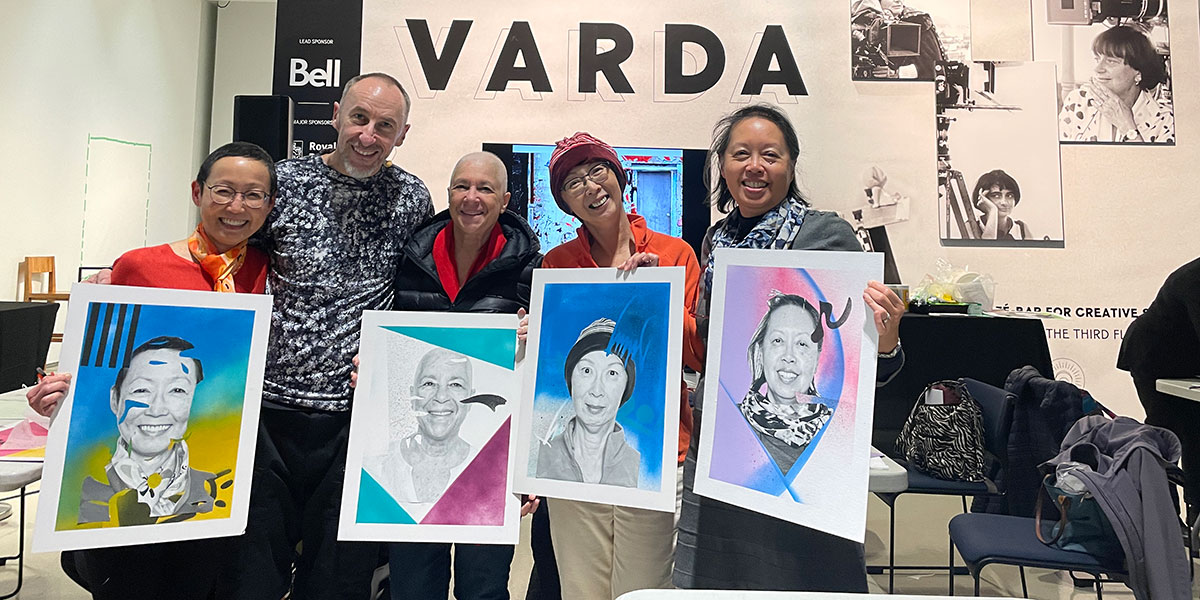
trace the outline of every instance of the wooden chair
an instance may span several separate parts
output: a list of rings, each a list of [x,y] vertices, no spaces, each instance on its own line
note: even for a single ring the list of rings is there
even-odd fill
[[[27,302],[34,301],[54,302],[65,301],[69,300],[69,292],[57,292],[56,279],[55,258],[51,256],[26,256],[25,261],[23,301]],[[41,292],[33,292],[34,275],[40,276],[45,275],[45,282]],[[62,343],[62,333],[54,333],[51,339],[52,343]]]

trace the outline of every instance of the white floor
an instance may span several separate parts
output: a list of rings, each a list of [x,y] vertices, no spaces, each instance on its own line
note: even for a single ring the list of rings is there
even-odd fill
[[[948,543],[946,522],[962,509],[958,499],[927,496],[901,497],[897,533],[897,564],[940,564],[946,561]],[[89,598],[60,570],[58,553],[26,554],[24,584],[18,598],[26,600],[68,600]],[[1096,597],[1092,588],[1075,588],[1066,574],[1038,569],[1027,569],[1030,597],[1038,599],[1088,599]],[[888,511],[885,505],[872,496],[869,506],[866,545],[868,564],[885,564],[887,559],[886,541],[888,524]],[[896,578],[896,594],[947,595],[947,574],[943,572],[900,572]],[[1021,597],[1020,581],[1016,567],[991,566],[984,569],[981,596]],[[512,568],[510,591],[514,600],[523,600],[532,562],[528,541],[528,520],[526,518]],[[10,499],[15,514],[0,523],[0,554],[13,554],[17,546],[19,521],[16,517],[17,499]],[[24,404],[23,396],[15,393],[0,394],[0,417],[19,416]],[[16,584],[16,563],[11,561],[0,569],[0,596],[10,592]],[[29,544],[38,497],[35,493],[29,500],[23,524],[26,528],[26,549]],[[1132,598],[1132,593],[1120,584],[1104,585],[1105,598],[1117,600]],[[886,574],[870,576],[871,592],[886,592],[888,578]],[[972,588],[970,576],[958,576],[955,581],[958,595],[970,595]],[[1200,598],[1200,585],[1193,584],[1193,597]]]

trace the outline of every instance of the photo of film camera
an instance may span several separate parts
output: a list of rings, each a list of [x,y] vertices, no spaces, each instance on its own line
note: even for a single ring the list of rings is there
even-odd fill
[[[914,11],[898,15],[867,7],[852,14],[851,40],[852,76],[856,79],[915,79],[928,81],[933,79],[933,61],[944,60],[946,54],[931,17],[926,12]]]
[[[964,104],[969,100],[970,94],[969,86],[970,72],[969,68],[966,64],[956,61],[939,61],[935,66],[935,79],[936,104],[939,109],[950,106]]]
[[[1058,25],[1090,25],[1110,19],[1125,19],[1139,21],[1146,21],[1158,18],[1167,19],[1167,0],[1046,0],[1048,23]]]

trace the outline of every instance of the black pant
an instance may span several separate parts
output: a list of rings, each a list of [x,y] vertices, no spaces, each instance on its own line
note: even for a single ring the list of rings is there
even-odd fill
[[[422,600],[446,597],[450,586],[451,545],[443,543],[394,543],[389,545],[391,600]],[[454,544],[454,597],[458,600],[509,600],[508,582],[511,563],[514,555],[514,547],[510,545],[464,544]]]
[[[221,597],[214,594],[214,587],[225,563],[226,550],[231,538],[215,538],[180,542],[149,544],[62,552],[61,559],[63,569],[74,581],[90,592],[96,600],[122,600],[147,595],[163,595],[186,600],[204,600]]]
[[[527,594],[527,600],[561,600],[561,586],[551,538],[549,508],[546,499],[542,498],[538,508],[533,514],[531,520],[531,549],[534,562]]]
[[[372,573],[379,563],[379,546],[373,543],[337,542],[337,529],[344,474],[350,412],[290,411],[264,405],[261,415],[247,530],[231,544],[231,564],[217,597],[252,600],[279,599],[291,587],[291,600],[362,599],[369,597]]]
[[[1184,499],[1189,508],[1187,514],[1189,521],[1194,520],[1200,508],[1200,402],[1177,397],[1157,391],[1155,387],[1155,379],[1135,374],[1133,378],[1139,398],[1146,412],[1145,423],[1167,429],[1175,433],[1181,442],[1182,450],[1181,466],[1185,475]]]

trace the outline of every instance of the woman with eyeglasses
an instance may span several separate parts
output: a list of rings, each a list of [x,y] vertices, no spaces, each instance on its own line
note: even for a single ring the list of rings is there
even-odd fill
[[[625,212],[623,201],[627,178],[614,148],[587,133],[577,133],[558,142],[549,163],[551,190],[559,208],[583,222],[576,238],[547,252],[543,268],[614,267],[624,270],[657,266],[684,266],[686,273],[683,357],[684,364],[698,371],[702,368],[703,350],[696,332],[695,312],[700,271],[693,249],[683,240],[650,230],[642,216]],[[671,513],[551,498],[549,502],[551,534],[565,598],[611,599],[635,589],[670,588],[674,551],[675,515]],[[679,440],[679,461],[687,450],[692,425],[685,384],[681,381]]]
[[[191,200],[200,210],[200,222],[187,238],[167,244],[130,250],[117,259],[111,274],[111,284],[233,293],[265,293],[267,254],[246,245],[247,240],[261,227],[272,208],[277,186],[275,163],[266,151],[252,143],[234,142],[216,149],[204,160],[191,187]],[[203,599],[224,596],[217,590],[230,538],[215,538],[178,542],[134,545],[65,552],[61,555],[64,571],[97,599],[124,599],[160,590],[173,597]],[[50,416],[71,386],[71,374],[55,373],[46,377],[26,393],[30,406],[41,415]]]

